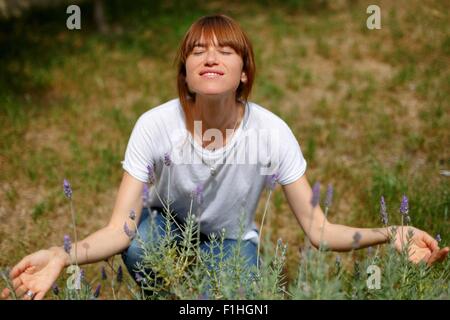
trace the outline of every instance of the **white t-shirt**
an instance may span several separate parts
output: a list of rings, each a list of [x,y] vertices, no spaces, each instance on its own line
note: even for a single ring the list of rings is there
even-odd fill
[[[221,230],[225,229],[226,238],[236,239],[239,235],[240,217],[244,216],[244,238],[257,242],[256,225],[254,221],[255,213],[261,194],[272,174],[277,174],[278,182],[282,185],[290,184],[300,178],[305,172],[307,163],[303,156],[300,146],[288,125],[279,117],[270,111],[255,103],[249,101],[245,106],[244,117],[233,136],[224,147],[213,151],[203,148],[186,129],[184,112],[178,97],[147,111],[139,117],[130,136],[122,165],[124,170],[137,179],[143,182],[149,182],[147,165],[153,165],[156,178],[155,188],[164,202],[169,197],[172,208],[179,219],[184,220],[188,214],[192,203],[192,213],[196,215],[199,222],[201,232],[207,235],[211,233],[220,234]],[[149,206],[163,207],[154,189],[150,189]],[[202,190],[202,201],[191,195],[195,189]],[[164,164],[165,153],[169,155],[172,162],[170,166]]]

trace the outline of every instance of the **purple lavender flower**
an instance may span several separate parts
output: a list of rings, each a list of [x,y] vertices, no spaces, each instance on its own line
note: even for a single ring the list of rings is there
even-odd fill
[[[380,210],[381,218],[383,225],[387,226],[388,224],[388,218],[385,201],[384,197],[382,195],[380,202]]]
[[[402,215],[406,224],[409,224],[410,222],[409,212],[408,199],[406,195],[403,195],[400,207],[400,212]]]
[[[101,278],[102,280],[106,280],[107,279],[107,275],[106,270],[104,266],[102,266],[101,269]]]
[[[353,237],[353,241],[352,246],[354,249],[358,248],[360,245],[360,241],[362,237],[360,233],[358,232],[356,232]]]
[[[278,172],[269,176],[267,176],[266,181],[266,187],[270,190],[274,190],[279,180],[279,174]]]
[[[325,203],[326,207],[330,207],[332,202],[333,192],[333,188],[331,184],[329,184],[328,187],[327,192],[326,201]]]
[[[85,273],[83,269],[80,269],[80,271],[77,275],[76,282],[75,281],[76,285],[76,288],[79,289],[81,288],[81,285],[85,277]]]
[[[169,153],[167,151],[164,155],[164,165],[170,167],[172,163],[172,161]]]
[[[154,185],[156,181],[154,169],[152,164],[148,164],[150,165],[147,165],[147,169],[148,179],[150,185]]]
[[[84,269],[81,269],[79,274],[80,276],[80,282],[84,280],[85,278],[85,273]]]
[[[98,298],[100,294],[101,286],[101,284],[97,284],[99,285],[97,286],[95,291],[93,295],[95,297],[93,298]]]
[[[124,224],[124,231],[129,238],[132,239],[134,238],[136,233],[134,233],[136,232],[130,229],[129,228],[126,222]]]
[[[65,196],[70,199],[72,198],[72,190],[70,184],[67,179],[64,179],[63,187]]]
[[[138,273],[137,272],[135,276],[136,282],[141,282],[145,279]]]
[[[203,202],[204,198],[203,196],[204,188],[202,184],[198,184],[194,190],[192,192],[192,197],[196,199],[196,201],[200,206]]]
[[[120,284],[121,283],[123,279],[123,275],[122,266],[119,266],[117,270],[117,280]]]
[[[319,204],[320,198],[320,183],[318,182],[316,182],[313,187],[313,191],[312,189],[313,194],[311,199],[311,203],[313,207],[315,207]]]
[[[144,184],[144,186],[142,196],[143,203],[144,207],[148,205],[147,204],[149,200],[149,189],[147,185],[148,184]]]
[[[71,244],[71,240],[69,236],[70,235],[64,235],[64,249],[66,253],[70,254],[71,246],[72,246]]]
[[[55,295],[59,295],[59,288],[55,282],[52,286],[52,291]]]
[[[435,238],[436,241],[441,242],[442,239],[441,238],[440,234],[437,234]]]
[[[372,246],[369,246],[367,249],[368,256],[371,257],[373,253],[373,249]]]
[[[131,220],[135,220],[136,216],[136,214],[134,210],[131,210],[129,214],[129,217]]]
[[[408,204],[408,197],[407,199],[406,195],[403,195],[401,204],[400,209],[400,211],[402,215],[408,215],[409,211]]]

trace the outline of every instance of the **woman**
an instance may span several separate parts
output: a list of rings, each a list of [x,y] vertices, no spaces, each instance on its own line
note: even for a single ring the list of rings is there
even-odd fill
[[[276,178],[281,185],[291,209],[312,245],[317,248],[321,239],[334,251],[352,251],[355,233],[360,233],[359,249],[388,242],[389,228],[358,228],[329,223],[320,207],[311,205],[312,191],[305,174],[306,162],[295,137],[284,121],[259,105],[247,101],[254,80],[255,68],[252,47],[248,39],[236,22],[224,15],[202,17],[192,25],[186,34],[178,54],[178,87],[179,99],[174,99],[148,111],[139,118],[130,137],[123,162],[124,172],[111,219],[108,225],[80,241],[67,254],[62,247],[52,247],[24,257],[12,270],[10,274],[17,295],[26,299],[42,299],[64,268],[77,261],[78,265],[99,262],[121,252],[130,273],[134,273],[134,265],[140,258],[139,245],[123,232],[125,222],[134,231],[129,212],[134,211],[141,237],[148,238],[147,227],[151,216],[155,217],[158,224],[163,224],[161,196],[167,200],[179,220],[183,221],[189,210],[193,189],[197,198],[193,210],[197,216],[202,234],[207,235],[225,230],[227,251],[236,244],[239,232],[240,214],[244,215],[245,229],[242,254],[246,257],[249,265],[255,265],[258,236],[253,220],[258,200],[268,177]],[[430,264],[445,259],[450,248],[439,249],[437,241],[425,232],[414,228],[414,233],[410,260],[416,263],[423,260]],[[156,192],[152,192],[148,202],[154,215],[143,207],[142,194],[145,183],[153,183]],[[401,250],[407,229],[400,227],[396,228],[397,249]],[[2,298],[8,297],[9,289],[3,289]],[[202,248],[208,248],[206,236],[202,241]]]

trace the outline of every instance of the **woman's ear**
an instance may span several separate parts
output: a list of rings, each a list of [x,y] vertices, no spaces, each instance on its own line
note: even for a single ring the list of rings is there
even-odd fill
[[[242,72],[241,77],[241,82],[245,83],[247,81],[247,77],[245,73],[246,72]]]

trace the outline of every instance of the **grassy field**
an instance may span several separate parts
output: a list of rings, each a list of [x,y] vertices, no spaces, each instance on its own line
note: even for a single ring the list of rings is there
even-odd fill
[[[385,196],[391,222],[400,223],[399,205],[403,193],[410,199],[410,214],[413,225],[434,235],[440,232],[443,245],[449,242],[450,179],[439,174],[440,169],[450,169],[450,40],[449,5],[443,1],[346,1],[265,1],[186,1],[134,2],[108,1],[107,14],[112,31],[106,35],[98,33],[91,18],[93,8],[88,4],[82,5],[82,31],[68,31],[65,26],[65,7],[32,12],[19,19],[0,23],[0,267],[11,266],[28,253],[63,242],[63,235],[71,231],[69,205],[62,191],[62,179],[66,178],[72,183],[80,239],[106,224],[111,214],[122,174],[121,163],[131,130],[140,114],[176,96],[174,56],[180,40],[191,23],[202,15],[219,12],[230,15],[243,26],[253,43],[257,62],[257,75],[251,99],[281,116],[294,131],[308,163],[307,174],[310,183],[333,184],[335,192],[329,218],[330,222],[365,227],[380,226],[379,198]],[[303,234],[278,187],[275,192],[265,228],[270,229],[275,241],[279,237],[288,242],[288,277],[294,277],[298,260],[298,248],[303,242]],[[382,16],[382,30],[368,30],[366,9],[369,4],[379,4]],[[86,266],[88,277],[95,280],[102,264]],[[264,201],[260,201],[257,218],[260,222]],[[112,297],[106,287],[102,298]]]

